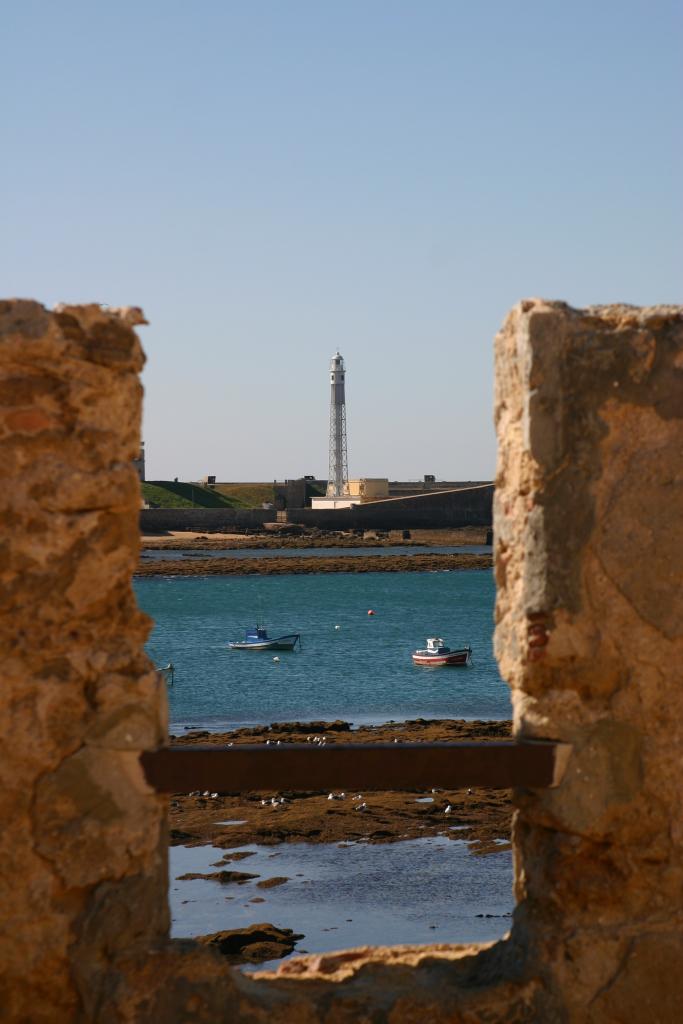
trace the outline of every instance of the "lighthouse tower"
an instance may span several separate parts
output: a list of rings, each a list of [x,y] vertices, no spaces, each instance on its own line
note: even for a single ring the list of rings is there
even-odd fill
[[[329,454],[329,466],[327,496],[338,497],[348,494],[348,466],[345,394],[345,368],[343,359],[338,350],[331,360],[330,369],[331,394],[330,407]]]

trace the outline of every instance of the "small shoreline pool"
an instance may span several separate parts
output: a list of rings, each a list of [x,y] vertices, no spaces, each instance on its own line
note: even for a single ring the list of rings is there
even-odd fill
[[[230,852],[213,846],[170,848],[170,899],[173,937],[189,937],[266,922],[304,934],[292,955],[321,952],[363,945],[448,942],[461,943],[490,941],[501,937],[510,929],[513,906],[511,852],[506,849],[483,857],[471,855],[466,841],[439,837],[376,845],[366,843],[250,845],[239,849],[253,854],[236,865],[238,869],[260,876],[243,884],[227,884],[205,879],[178,881],[179,874],[216,871],[215,863]],[[257,887],[257,882],[276,876],[286,876],[289,881],[272,888]],[[278,965],[279,960],[248,969],[266,969]]]

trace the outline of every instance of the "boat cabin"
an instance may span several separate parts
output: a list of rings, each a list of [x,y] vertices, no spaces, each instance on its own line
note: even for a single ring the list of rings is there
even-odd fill
[[[432,654],[441,654],[448,653],[449,649],[444,643],[443,638],[427,638],[427,653]]]
[[[268,640],[266,628],[262,626],[257,626],[254,628],[250,628],[245,631],[245,638],[247,642],[252,641]]]

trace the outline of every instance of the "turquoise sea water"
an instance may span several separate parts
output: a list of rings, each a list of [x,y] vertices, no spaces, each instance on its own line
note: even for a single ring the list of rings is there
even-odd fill
[[[150,577],[134,581],[140,605],[156,622],[147,647],[156,665],[174,661],[176,682],[169,690],[171,732],[191,727],[224,728],[277,721],[343,718],[358,723],[425,717],[508,718],[510,714],[509,696],[492,656],[493,576],[487,571],[216,577]],[[441,837],[375,846],[367,844],[254,846],[244,869],[266,878],[276,873],[290,878],[284,886],[260,891],[254,883],[226,888],[208,880],[178,881],[185,871],[207,871],[222,852],[209,847],[172,848],[170,895],[174,936],[194,935],[266,920],[305,934],[296,950],[314,952],[368,943],[481,941],[496,938],[509,927],[512,904],[510,851],[503,850],[488,857],[470,857],[467,844],[447,837],[449,830]],[[414,666],[409,655],[431,635],[442,636],[449,645],[472,644],[474,665],[466,669],[425,669]],[[263,652],[232,652],[225,645],[262,617],[272,635],[295,631],[303,635],[302,652]],[[266,902],[251,903],[256,893]]]
[[[141,607],[156,620],[147,648],[155,664],[175,663],[175,685],[169,689],[171,732],[190,727],[225,728],[278,721],[343,718],[357,724],[422,717],[505,718],[511,716],[508,689],[500,678],[492,653],[494,584],[491,570],[449,572],[341,574],[223,577],[153,577],[136,579],[135,587]],[[304,649],[277,653],[280,662],[273,662],[273,652],[232,652],[226,645],[259,619],[264,620],[270,634],[301,632]],[[473,647],[473,664],[469,669],[414,667],[409,654],[435,634],[453,647],[468,643]]]

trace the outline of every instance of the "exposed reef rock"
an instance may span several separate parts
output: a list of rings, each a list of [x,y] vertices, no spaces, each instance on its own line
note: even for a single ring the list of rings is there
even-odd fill
[[[366,555],[294,557],[232,558],[208,558],[149,560],[141,560],[136,570],[138,576],[272,575],[326,573],[409,572],[428,572],[491,568],[493,563],[491,554],[460,554]]]
[[[286,928],[279,928],[269,923],[261,923],[242,929],[227,930],[196,937],[195,941],[218,951],[230,964],[259,963],[284,957],[293,951],[296,942],[305,937]]]

